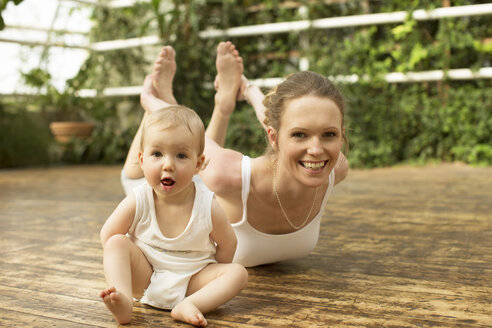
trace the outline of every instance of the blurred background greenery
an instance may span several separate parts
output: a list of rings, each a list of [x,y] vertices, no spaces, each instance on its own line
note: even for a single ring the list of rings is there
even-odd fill
[[[416,21],[410,15],[405,22],[368,26],[339,28],[326,30],[314,29],[298,32],[227,38],[237,45],[244,60],[246,74],[250,79],[285,76],[298,70],[300,58],[307,58],[310,64],[309,69],[328,76],[357,74],[368,78],[355,83],[337,83],[345,95],[347,104],[347,129],[350,142],[349,161],[352,167],[375,167],[395,165],[401,163],[427,163],[431,161],[460,161],[477,165],[492,165],[492,79],[450,80],[404,83],[386,83],[384,75],[391,72],[413,72],[462,68],[476,69],[492,66],[492,15]],[[156,45],[102,52],[92,52],[75,77],[67,82],[66,90],[62,92],[50,87],[50,75],[38,69],[25,74],[26,83],[49,91],[41,96],[22,96],[2,97],[0,101],[0,167],[32,166],[59,163],[122,163],[143,113],[137,96],[82,98],[76,96],[77,90],[139,85],[150,71],[161,46]],[[174,90],[178,102],[196,110],[207,124],[213,107],[214,90],[210,88],[216,74],[215,63],[216,46],[223,38],[200,38],[199,31],[269,23],[401,11],[477,4],[486,2],[463,0],[414,0],[278,1],[230,0],[172,1],[150,0],[127,8],[111,9],[101,6],[92,6],[93,27],[90,33],[91,42],[125,39],[158,34],[163,44],[171,44],[176,49],[178,66]],[[266,144],[264,133],[249,104],[239,103],[230,123],[226,145],[254,157],[263,153]],[[62,148],[53,141],[47,124],[61,114],[75,113],[84,119],[95,123],[91,138],[72,141]]]

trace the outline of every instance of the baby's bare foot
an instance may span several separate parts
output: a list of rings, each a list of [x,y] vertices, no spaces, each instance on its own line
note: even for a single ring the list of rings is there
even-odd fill
[[[200,326],[204,327],[207,326],[207,321],[199,309],[193,304],[189,301],[185,299],[171,310],[171,316],[176,320],[186,322],[196,326]]]
[[[228,41],[219,43],[217,50],[216,66],[218,73],[218,78],[217,83],[219,87],[215,97],[216,106],[222,113],[230,115],[234,109],[238,90],[241,83],[241,76],[243,72],[243,64],[242,59],[232,43]]]
[[[107,307],[112,313],[116,321],[121,324],[126,324],[130,322],[131,318],[133,304],[133,300],[124,295],[120,292],[116,291],[115,287],[111,287],[101,291],[99,295]]]
[[[152,84],[157,93],[158,97],[168,103],[172,104],[176,104],[176,101],[173,95],[172,86],[173,88],[173,79],[175,75],[176,70],[175,53],[174,49],[170,46],[164,46],[161,51],[154,65],[152,73],[153,78],[152,80]]]

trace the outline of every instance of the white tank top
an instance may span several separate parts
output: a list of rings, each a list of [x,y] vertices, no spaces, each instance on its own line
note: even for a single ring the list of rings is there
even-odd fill
[[[236,251],[233,262],[241,264],[246,267],[250,267],[270,263],[301,258],[306,256],[313,250],[317,243],[319,235],[320,226],[320,222],[330,194],[334,186],[335,176],[334,169],[329,176],[329,185],[324,195],[320,210],[314,219],[301,229],[287,234],[268,234],[257,230],[248,223],[247,216],[247,202],[249,194],[251,175],[251,160],[248,156],[243,156],[242,163],[242,195],[243,213],[241,221],[236,223],[232,224],[236,234],[238,242]]]
[[[215,245],[209,234],[213,230],[211,215],[212,200],[215,195],[202,184],[195,182],[195,199],[190,219],[185,229],[179,236],[172,238],[165,237],[162,233],[157,222],[152,188],[146,182],[132,190],[136,197],[136,211],[134,219],[128,233],[130,237],[142,251],[153,267],[154,271],[169,270],[175,272],[195,272],[207,264],[215,262]]]

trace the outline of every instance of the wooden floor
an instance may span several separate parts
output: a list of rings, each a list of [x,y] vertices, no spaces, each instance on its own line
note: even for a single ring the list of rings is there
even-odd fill
[[[247,288],[238,296],[217,310],[207,315],[210,327],[492,327],[492,168],[474,168],[458,164],[450,164],[419,168],[405,167],[362,171],[353,169],[345,182],[335,188],[322,224],[322,231],[317,248],[310,256],[301,260],[249,269],[250,281]],[[96,294],[106,286],[102,268],[102,252],[97,232],[123,195],[119,182],[120,167],[84,166],[20,170],[0,170],[0,327],[115,327],[116,323]],[[169,312],[135,304],[132,327],[187,327],[172,320]]]

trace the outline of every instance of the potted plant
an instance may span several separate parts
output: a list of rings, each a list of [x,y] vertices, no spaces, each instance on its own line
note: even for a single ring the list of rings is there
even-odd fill
[[[73,138],[85,138],[91,135],[94,124],[87,121],[83,104],[81,99],[75,95],[75,90],[68,82],[64,92],[59,92],[52,84],[50,75],[46,70],[39,68],[35,68],[30,71],[22,74],[27,85],[34,87],[38,90],[38,104],[50,122],[50,129],[56,140],[64,145]]]

